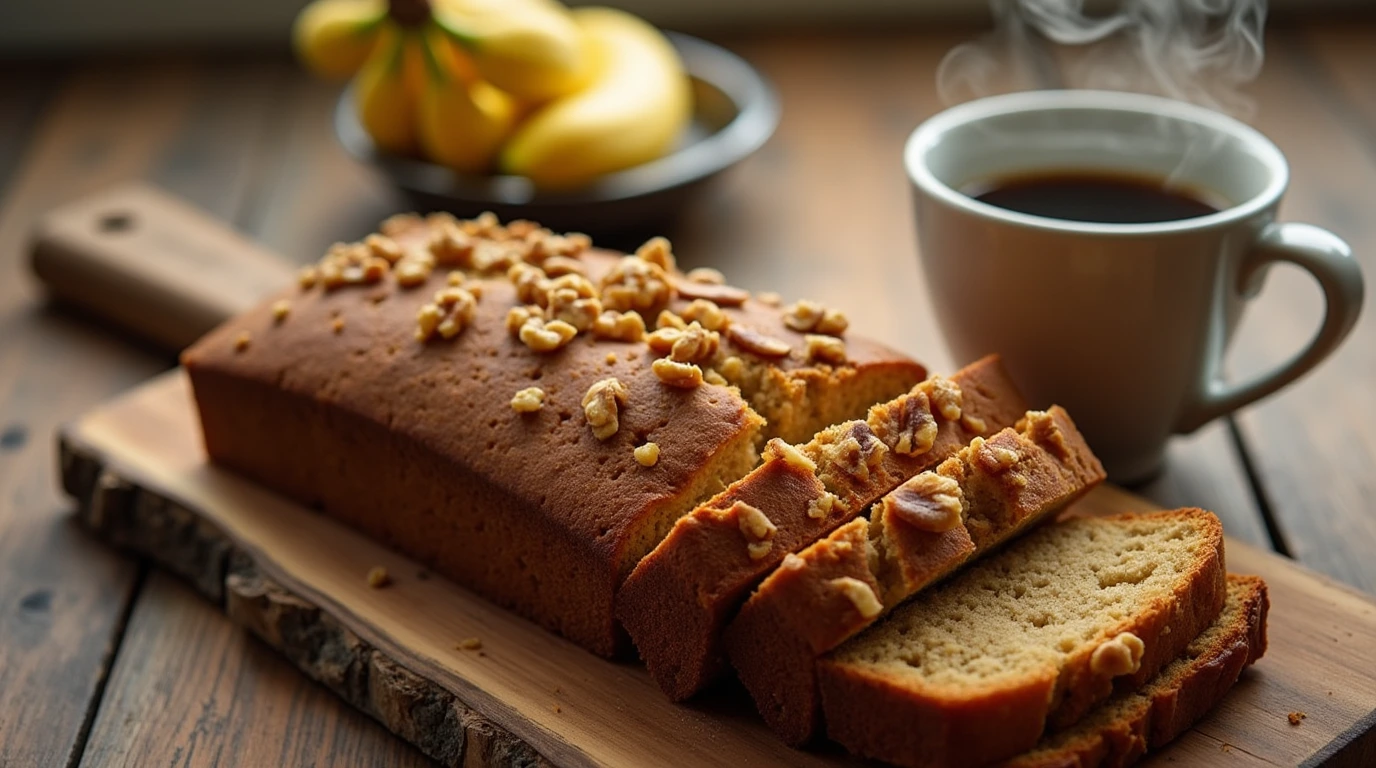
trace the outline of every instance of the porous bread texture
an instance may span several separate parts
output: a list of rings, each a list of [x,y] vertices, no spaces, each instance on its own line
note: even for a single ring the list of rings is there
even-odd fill
[[[1116,692],[1111,698],[1094,708],[1084,719],[1067,729],[1044,736],[1035,748],[1005,763],[1003,768],[1123,768],[1137,762],[1147,751],[1159,749],[1181,735],[1215,706],[1231,688],[1245,668],[1260,659],[1266,651],[1266,619],[1269,603],[1265,582],[1257,576],[1228,575],[1226,601],[1218,619],[1187,645],[1185,652],[1140,689]]]
[[[1136,689],[1182,652],[1185,646],[1218,616],[1226,596],[1222,528],[1216,516],[1203,510],[1186,509],[1152,514],[1072,519],[1043,527],[901,607],[818,662],[819,680],[828,735],[857,754],[911,767],[975,766],[1005,759],[1034,746],[1045,729],[1067,728],[1115,689]],[[1131,659],[1124,669],[1099,662],[1104,659]],[[1136,646],[1138,653],[1106,654]]]
[[[596,302],[577,304],[628,260],[598,249],[552,257],[539,243],[570,243],[527,222],[464,221],[438,216],[393,218],[383,226],[388,236],[336,248],[296,286],[210,333],[184,354],[211,459],[320,510],[497,602],[605,656],[625,646],[613,615],[614,593],[622,578],[665,534],[680,515],[755,467],[762,439],[779,431],[821,428],[806,407],[767,426],[735,386],[714,374],[723,354],[779,372],[768,386],[788,384],[801,403],[825,383],[841,382],[877,397],[902,393],[926,375],[921,365],[856,335],[846,337],[847,363],[818,363],[805,355],[805,336],[786,327],[780,311],[726,285],[713,288],[735,304],[717,308],[717,318],[787,342],[789,354],[765,361],[724,341],[715,356],[701,361],[711,380],[692,388],[671,386],[657,377],[652,364],[663,354],[643,340],[616,340],[586,332],[523,335],[508,327],[510,310],[529,307],[547,287],[544,328],[557,327],[554,314],[585,325]],[[594,383],[615,377],[625,389],[614,432],[596,436],[583,410],[583,398]],[[671,323],[692,305],[685,277],[669,266],[658,295]],[[538,406],[520,413],[511,407],[513,394],[534,385],[544,393]],[[661,449],[652,468],[639,464],[634,451],[650,441]],[[456,227],[468,245],[462,259],[443,251]],[[554,297],[555,272],[570,286],[568,296]],[[641,320],[653,328],[658,314]]]
[[[1014,428],[1005,429],[989,439],[977,438],[935,469],[916,476],[875,503],[868,520],[856,520],[787,559],[759,585],[724,632],[724,644],[732,664],[769,726],[788,743],[801,746],[819,735],[822,715],[814,660],[873,623],[908,598],[989,550],[1066,507],[1105,479],[1104,470],[1063,408],[1055,406],[1046,411],[1028,412]],[[952,504],[958,521],[950,530],[932,530],[913,525],[902,510],[903,505],[933,505]],[[880,613],[868,615],[849,600],[836,599],[844,578],[870,586],[880,604]],[[1007,451],[1018,459],[1008,464],[990,460],[996,451]]]
[[[988,435],[1014,423],[1026,410],[1025,402],[995,356],[970,364],[941,385],[955,384],[964,400],[960,411],[933,418],[934,434],[920,444],[904,445],[905,453],[894,448],[913,425],[932,415],[928,405],[932,380],[918,385],[906,394],[871,408],[867,419],[830,427],[808,443],[796,448],[775,440],[766,447],[764,463],[729,489],[680,519],[666,538],[638,564],[617,594],[617,613],[658,685],[674,700],[689,698],[717,678],[727,665],[720,643],[721,631],[755,583],[791,553],[828,534],[903,481],[939,463],[977,436]],[[774,525],[768,550],[754,549],[724,510],[745,493],[765,499],[756,505]]]

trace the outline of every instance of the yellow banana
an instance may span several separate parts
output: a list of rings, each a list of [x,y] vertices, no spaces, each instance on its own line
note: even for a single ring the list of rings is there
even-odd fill
[[[293,45],[298,56],[312,72],[326,78],[343,79],[354,75],[366,60],[377,42],[381,24],[386,14],[386,4],[380,0],[315,0],[301,11],[293,24]]]
[[[535,102],[544,101],[573,92],[587,81],[588,72],[586,51],[582,38],[567,9],[550,0],[509,0],[500,4],[487,0],[439,0],[431,7],[435,20],[470,57],[482,78],[518,99]]]
[[[428,35],[427,81],[419,103],[419,136],[421,145],[427,157],[462,173],[484,173],[491,170],[498,150],[515,125],[517,107],[511,97],[477,78],[472,65],[438,34]]]
[[[503,171],[526,176],[543,188],[569,188],[586,184],[599,175],[631,167],[659,157],[668,151],[691,116],[691,92],[681,61],[669,41],[651,25],[625,12],[608,8],[583,8],[572,11],[573,19],[586,38],[593,58],[593,80],[584,90],[555,101],[535,112],[517,131],[501,153],[500,164]]]
[[[376,48],[360,70],[354,82],[355,105],[360,122],[379,148],[393,154],[415,154],[418,149],[417,122],[418,104],[424,85],[424,63],[419,30],[399,28],[387,23]]]

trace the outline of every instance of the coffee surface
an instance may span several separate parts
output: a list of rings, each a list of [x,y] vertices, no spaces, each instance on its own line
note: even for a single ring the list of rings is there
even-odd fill
[[[1208,215],[1222,209],[1189,190],[1169,187],[1163,179],[1140,176],[1079,171],[1064,171],[1008,177],[965,190],[966,194],[980,201],[1010,210],[1054,219],[1106,223],[1150,223],[1172,221]]]

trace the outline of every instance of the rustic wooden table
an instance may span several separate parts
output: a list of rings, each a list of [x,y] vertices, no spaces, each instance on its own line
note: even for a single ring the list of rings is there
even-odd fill
[[[426,765],[421,754],[307,679],[174,579],[100,545],[78,529],[57,486],[53,429],[96,403],[168,367],[174,361],[71,310],[49,305],[26,269],[27,241],[37,215],[60,203],[126,179],[144,178],[195,203],[297,262],[315,258],[333,240],[359,236],[404,205],[376,174],[346,158],[328,133],[334,88],[312,82],[285,59],[184,57],[0,66],[0,468],[0,766],[101,765]],[[823,298],[848,310],[855,324],[945,371],[952,367],[923,303],[899,150],[909,129],[939,109],[932,74],[943,53],[967,33],[776,36],[724,41],[764,70],[778,87],[786,116],[774,140],[687,211],[671,235],[685,264],[722,267],[741,286]],[[1200,505],[1217,510],[1232,536],[1279,551],[1359,589],[1376,593],[1376,426],[1376,313],[1368,312],[1344,347],[1318,371],[1280,394],[1173,444],[1166,473],[1140,491],[1164,505]],[[1376,261],[1376,24],[1321,23],[1272,32],[1264,74],[1251,90],[1259,108],[1254,123],[1289,155],[1294,182],[1282,216],[1331,228],[1348,239],[1374,279]],[[1296,272],[1279,269],[1247,317],[1230,359],[1236,373],[1274,364],[1302,344],[1322,310],[1318,291]]]

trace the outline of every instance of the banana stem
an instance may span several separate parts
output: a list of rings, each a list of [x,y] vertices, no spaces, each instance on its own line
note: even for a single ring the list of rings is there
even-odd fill
[[[404,27],[418,27],[431,17],[431,5],[429,0],[388,0],[388,15],[398,24]]]

